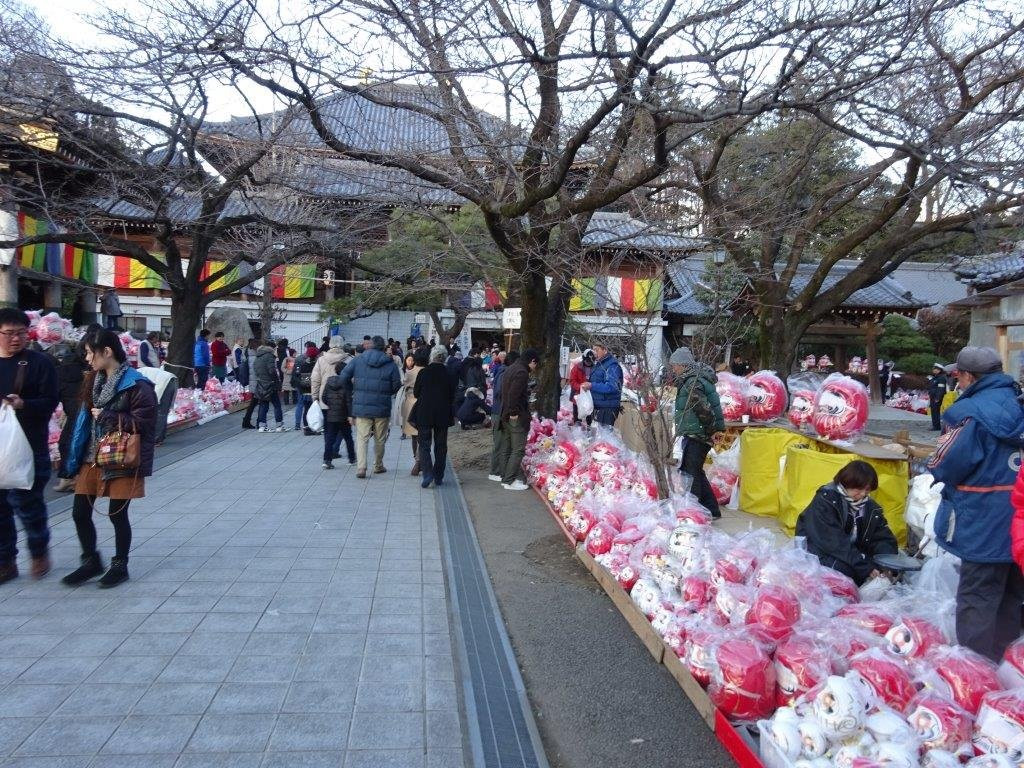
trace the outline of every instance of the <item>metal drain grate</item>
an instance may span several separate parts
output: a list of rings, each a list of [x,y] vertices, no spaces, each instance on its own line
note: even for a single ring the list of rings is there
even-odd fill
[[[518,667],[487,573],[483,558],[455,472],[450,464],[445,474],[450,480],[439,489],[438,513],[443,534],[444,550],[454,630],[460,665],[470,744],[475,768],[549,768]]]

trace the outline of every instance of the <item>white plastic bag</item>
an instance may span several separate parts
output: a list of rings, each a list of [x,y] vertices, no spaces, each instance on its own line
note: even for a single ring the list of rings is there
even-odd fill
[[[324,424],[324,420],[323,411],[318,401],[314,400],[312,404],[309,408],[306,415],[306,423],[309,429],[316,431],[322,431]]]
[[[15,489],[30,490],[33,484],[35,471],[33,451],[19,423],[12,407],[5,404],[0,406],[0,489]]]
[[[576,406],[579,419],[584,419],[590,416],[594,411],[594,404],[591,392],[588,390],[581,390],[576,397]]]

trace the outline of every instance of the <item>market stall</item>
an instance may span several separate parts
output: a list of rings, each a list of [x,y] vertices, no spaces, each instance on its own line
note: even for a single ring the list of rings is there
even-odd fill
[[[668,500],[657,500],[651,467],[611,430],[591,431],[548,420],[532,423],[524,465],[530,480],[584,564],[620,610],[656,661],[664,664],[739,765],[796,768],[963,765],[1018,765],[1024,732],[1024,640],[1012,645],[1001,668],[955,644],[953,622],[955,572],[945,555],[914,562],[922,571],[909,577],[892,571],[858,587],[849,578],[822,566],[792,538],[781,546],[770,531],[754,528],[732,536],[712,525],[708,514],[679,484]],[[859,416],[848,414],[815,391],[807,424],[824,401],[824,435],[776,424],[752,427],[750,420],[736,419],[736,438],[717,454],[731,460],[732,498],[764,503],[766,512],[787,527],[799,510],[806,488],[827,482],[846,461],[864,457],[886,478],[875,495],[895,530],[903,531],[910,466],[904,454],[854,439]],[[836,432],[836,416],[846,420],[855,431]]]

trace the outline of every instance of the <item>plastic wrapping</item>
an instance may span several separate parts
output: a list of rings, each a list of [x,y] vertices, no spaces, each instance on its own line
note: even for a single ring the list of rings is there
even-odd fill
[[[738,625],[744,624],[755,596],[755,589],[745,584],[725,582],[717,586],[714,596],[714,605],[723,622]]]
[[[746,615],[746,623],[759,625],[775,641],[781,640],[790,634],[801,617],[801,606],[799,597],[794,591],[784,586],[774,585],[765,585],[758,588],[749,610]]]
[[[776,694],[776,702],[778,706],[785,706],[793,703],[833,673],[830,649],[810,633],[794,633],[780,642],[774,654],[774,663],[777,683]]]
[[[998,677],[1003,687],[1007,689],[1015,689],[1024,688],[1024,636],[1010,644],[1004,653],[1003,658],[998,668]]]
[[[957,754],[966,754],[970,748],[972,734],[973,718],[968,712],[951,700],[933,691],[922,691],[916,695],[907,707],[907,720],[915,731],[925,749],[941,749]]]
[[[748,639],[740,638],[731,638],[720,643],[715,650],[713,670],[708,692],[713,703],[730,719],[749,722],[769,716],[775,710],[775,672],[770,656],[761,645]]]
[[[788,398],[786,388],[783,382],[773,371],[763,370],[755,373],[749,377],[746,397],[747,411],[752,421],[763,422],[769,422],[779,417],[785,412],[788,402]]]
[[[798,429],[809,423],[814,412],[814,402],[816,395],[816,391],[805,389],[792,390],[790,406],[787,413],[787,417],[791,424]]]
[[[602,521],[595,524],[588,533],[585,540],[585,545],[586,551],[592,556],[608,553],[611,549],[613,540],[618,532],[610,523]]]
[[[991,754],[1006,755],[1016,760],[1020,760],[1024,751],[1024,690],[1014,689],[1012,690],[989,693],[984,698],[977,717],[972,737],[974,753],[980,754]]]
[[[910,669],[904,661],[879,649],[869,649],[853,657],[850,661],[850,674],[863,684],[867,692],[888,706],[902,713],[916,692]]]
[[[814,411],[810,421],[820,436],[834,440],[852,440],[862,433],[868,417],[869,409],[869,400],[866,388],[854,379],[840,374],[832,374],[827,378],[817,393],[814,402]]]
[[[933,647],[946,643],[947,639],[944,633],[935,623],[923,618],[905,616],[888,630],[885,635],[888,650],[894,654],[911,658],[921,658]]]
[[[828,739],[833,742],[850,739],[855,736],[863,729],[866,712],[866,703],[860,685],[842,677],[832,675],[827,678],[823,685],[816,689],[811,700],[811,710],[812,716]]]
[[[742,416],[747,414],[747,400],[748,384],[747,380],[726,372],[719,372],[717,376],[716,389],[720,402],[724,419],[728,421],[740,421]]]
[[[961,646],[941,646],[931,650],[926,657],[927,662],[934,667],[936,674],[945,682],[949,694],[955,702],[973,715],[977,714],[983,698],[986,694],[1003,688],[998,678],[996,664],[971,650]]]
[[[858,603],[844,606],[836,613],[837,617],[882,636],[886,634],[896,622],[897,618],[891,607],[881,604]]]

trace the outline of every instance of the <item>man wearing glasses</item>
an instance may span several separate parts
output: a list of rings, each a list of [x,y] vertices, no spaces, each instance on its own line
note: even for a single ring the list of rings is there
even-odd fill
[[[30,490],[0,489],[0,585],[17,577],[17,533],[13,518],[16,513],[24,529],[32,560],[31,573],[34,578],[42,578],[50,569],[48,547],[50,537],[43,491],[50,477],[51,467],[48,444],[48,426],[50,418],[59,401],[58,379],[55,365],[47,355],[27,349],[29,321],[25,313],[14,308],[0,308],[0,395],[3,399],[0,408],[13,408],[34,454],[35,480]]]

